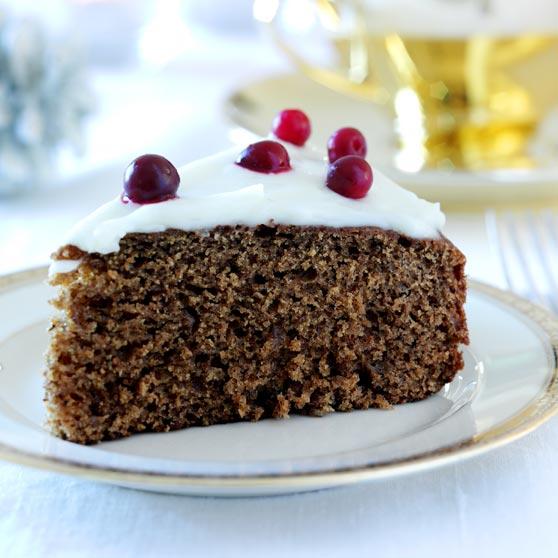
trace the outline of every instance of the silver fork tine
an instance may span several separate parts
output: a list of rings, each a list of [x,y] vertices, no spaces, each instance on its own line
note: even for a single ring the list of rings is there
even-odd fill
[[[498,222],[495,211],[491,210],[488,210],[485,215],[485,223],[489,241],[496,249],[497,253],[507,286],[511,290],[515,290],[510,267],[506,257],[505,256],[504,243],[499,229]]]
[[[508,212],[499,216],[492,210],[486,213],[486,228],[489,240],[496,248],[508,287],[512,290],[558,312],[558,282],[550,264],[551,258],[558,255],[558,234],[555,227],[555,221],[551,213],[545,214],[544,219],[537,220],[533,212],[517,213]],[[532,262],[538,267],[545,284],[541,285],[532,267]],[[514,271],[521,273],[520,282],[514,279]],[[551,251],[547,249],[550,239],[552,243]],[[514,260],[517,265],[513,265]]]
[[[545,297],[548,302],[548,305],[553,311],[558,312],[558,301],[557,297],[558,291],[558,284],[549,262],[552,255],[548,253],[545,247],[545,239],[542,235],[550,236],[554,227],[548,227],[548,220],[542,219],[539,224],[543,227],[544,233],[541,232],[541,228],[537,223],[535,216],[532,211],[528,211],[527,218],[528,228],[535,248],[540,265],[544,273],[548,289]]]
[[[546,226],[551,240],[553,245],[553,250],[555,251],[555,255],[558,256],[558,234],[556,228],[556,217],[551,210],[545,210],[543,213]]]
[[[558,280],[556,280],[558,277],[558,228],[557,214],[548,209],[543,212],[545,227],[548,234],[550,249],[550,254],[549,261],[555,272],[553,276],[555,280],[556,289],[554,293],[558,306]]]
[[[519,232],[523,225],[520,219],[514,216],[511,212],[507,212],[504,216],[506,226],[510,239],[510,244],[519,263],[527,283],[529,291],[532,295],[529,297],[543,305],[547,305],[546,297],[544,293],[540,288],[536,280],[525,255],[526,246],[522,246],[522,241]]]

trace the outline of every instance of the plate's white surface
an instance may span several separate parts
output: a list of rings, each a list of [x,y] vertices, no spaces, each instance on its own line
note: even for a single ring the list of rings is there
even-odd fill
[[[472,345],[465,350],[466,367],[461,374],[438,394],[423,402],[398,406],[388,411],[372,410],[315,418],[305,417],[188,429],[164,434],[140,434],[127,439],[86,447],[59,440],[43,429],[42,383],[43,353],[46,347],[50,289],[43,283],[44,270],[3,278],[0,308],[0,456],[27,464],[133,487],[180,493],[225,495],[275,493],[307,490],[411,472],[464,458],[509,441],[533,429],[554,412],[556,405],[555,338],[556,322],[543,311],[497,290],[473,283],[467,305]]]
[[[232,121],[254,134],[267,135],[270,131],[271,123],[276,113],[283,108],[294,106],[304,109],[312,120],[312,135],[309,141],[316,147],[325,149],[328,137],[335,130],[344,126],[354,126],[360,129],[368,140],[370,160],[394,180],[430,200],[448,205],[457,201],[462,209],[464,203],[469,205],[519,202],[554,199],[558,177],[558,166],[555,155],[550,155],[544,150],[537,167],[530,169],[502,169],[490,171],[432,170],[403,171],[394,164],[396,145],[394,136],[392,118],[387,110],[373,103],[332,91],[300,74],[287,74],[264,79],[244,86],[230,95],[225,104],[225,111]],[[533,147],[551,142],[553,146],[557,139],[540,137],[533,140]]]

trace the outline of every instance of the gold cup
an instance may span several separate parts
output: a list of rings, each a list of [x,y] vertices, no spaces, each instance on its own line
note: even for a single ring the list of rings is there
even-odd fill
[[[558,105],[558,0],[255,0],[255,16],[266,22],[275,41],[307,75],[328,87],[388,105],[392,111],[399,148],[394,164],[403,170],[417,171],[423,168],[481,170],[505,168],[530,168],[536,164],[530,154],[529,143],[539,124],[553,107]]]

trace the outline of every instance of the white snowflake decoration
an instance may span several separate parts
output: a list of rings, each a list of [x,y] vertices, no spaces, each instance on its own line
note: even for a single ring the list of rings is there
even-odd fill
[[[83,75],[81,60],[74,46],[52,38],[36,20],[13,18],[0,13],[0,195],[35,186],[49,175],[55,162],[55,157],[60,147],[70,147],[79,152],[83,150],[82,132],[84,120],[92,108],[92,96]]]

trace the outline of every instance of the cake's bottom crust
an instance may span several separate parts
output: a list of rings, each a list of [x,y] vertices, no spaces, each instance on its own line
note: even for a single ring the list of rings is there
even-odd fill
[[[70,246],[57,253],[56,259],[83,259],[77,271],[56,276],[53,282],[61,288],[56,304],[64,316],[53,321],[46,389],[50,428],[58,436],[84,444],[146,431],[167,431],[190,426],[285,417],[292,413],[311,415],[388,406],[422,399],[440,390],[464,364],[458,345],[469,342],[463,308],[466,290],[463,255],[447,240],[416,240],[374,228],[332,229],[263,226],[255,229],[222,227],[206,233],[168,231],[163,233],[127,235],[116,254],[85,254]]]

